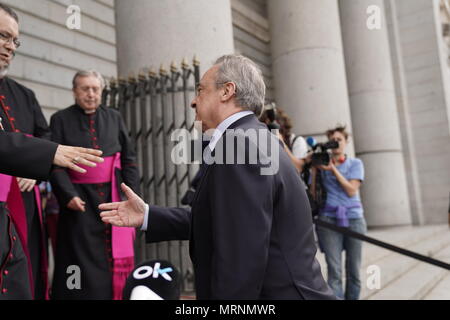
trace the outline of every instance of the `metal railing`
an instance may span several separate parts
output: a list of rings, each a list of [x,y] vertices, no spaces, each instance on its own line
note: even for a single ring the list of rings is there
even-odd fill
[[[199,63],[195,58],[191,66],[184,60],[179,69],[173,62],[168,72],[162,65],[158,73],[154,71],[141,72],[138,77],[131,76],[126,80],[122,78],[112,79],[104,91],[102,99],[104,105],[120,110],[137,150],[139,168],[141,175],[141,188],[143,199],[148,203],[168,207],[177,207],[181,205],[180,201],[184,194],[188,190],[190,183],[198,169],[198,165],[191,164],[183,165],[175,165],[171,160],[171,151],[174,145],[170,138],[173,130],[183,128],[191,132],[194,128],[195,114],[190,106],[191,101],[195,94],[195,85],[199,80]],[[188,241],[173,241],[154,244],[146,244],[144,235],[140,232],[136,246],[136,254],[138,262],[150,259],[166,259],[173,263],[180,271],[183,278],[182,289],[185,293],[194,290],[193,279],[193,271],[188,250]]]

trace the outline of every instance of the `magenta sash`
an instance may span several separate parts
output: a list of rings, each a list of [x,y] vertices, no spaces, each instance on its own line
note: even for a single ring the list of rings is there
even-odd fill
[[[134,269],[134,250],[135,228],[118,227],[112,226],[112,252],[114,265],[113,268],[113,300],[122,300],[122,293],[127,276]],[[119,190],[115,173],[115,169],[121,169],[120,155],[122,155],[118,152],[113,156],[105,157],[103,163],[99,163],[95,168],[79,165],[88,171],[84,175],[71,170],[69,174],[73,183],[78,184],[94,184],[107,183],[111,182],[111,188],[112,202],[117,202],[121,201]]]
[[[3,174],[0,174],[0,202],[6,202],[8,197],[8,196],[11,186],[12,178],[14,177]]]
[[[43,277],[44,286],[45,294],[45,301],[50,299],[49,293],[48,276],[48,265],[47,244],[46,239],[41,235],[41,247],[45,249],[41,249],[41,273]],[[43,217],[43,210],[40,191],[39,186],[36,185],[34,188],[36,203],[38,209],[39,215],[41,234],[42,235],[46,234]]]

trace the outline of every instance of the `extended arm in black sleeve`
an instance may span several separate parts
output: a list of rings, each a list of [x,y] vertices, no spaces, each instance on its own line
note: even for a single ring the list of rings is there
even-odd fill
[[[5,174],[39,180],[45,180],[49,177],[52,165],[58,144],[40,139],[28,137],[20,133],[12,133],[0,132],[0,172]]]
[[[149,210],[148,221],[146,235],[146,240],[148,243],[155,242],[177,240],[189,240],[190,236],[191,216],[191,211],[183,208],[167,208],[150,205]]]

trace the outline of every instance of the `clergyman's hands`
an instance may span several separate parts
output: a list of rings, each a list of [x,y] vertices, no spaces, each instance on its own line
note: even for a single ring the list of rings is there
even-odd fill
[[[82,173],[86,173],[86,170],[76,165],[81,164],[85,165],[89,167],[94,167],[97,165],[93,162],[100,163],[104,161],[100,156],[102,155],[102,151],[98,150],[78,147],[74,147],[62,145],[59,145],[56,151],[54,158],[53,164],[63,167]]]
[[[67,205],[67,209],[68,208],[72,210],[75,211],[85,212],[85,204],[86,204],[81,198],[77,197],[73,197]]]
[[[18,185],[21,192],[28,192],[32,191],[36,183],[36,180],[31,179],[21,178],[17,177],[16,180],[17,178]]]
[[[122,182],[121,187],[126,196],[128,200],[120,202],[111,203],[107,203],[99,205],[99,208],[102,212],[100,214],[103,222],[111,224],[115,226],[122,227],[141,227],[144,221],[145,209],[145,202],[138,196],[131,189]]]

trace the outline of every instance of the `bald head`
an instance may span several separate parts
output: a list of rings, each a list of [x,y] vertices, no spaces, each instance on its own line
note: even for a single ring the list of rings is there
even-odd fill
[[[5,13],[12,18],[18,23],[19,23],[19,19],[17,14],[16,13],[13,9],[6,5],[1,2],[0,3],[0,11],[1,11]]]

